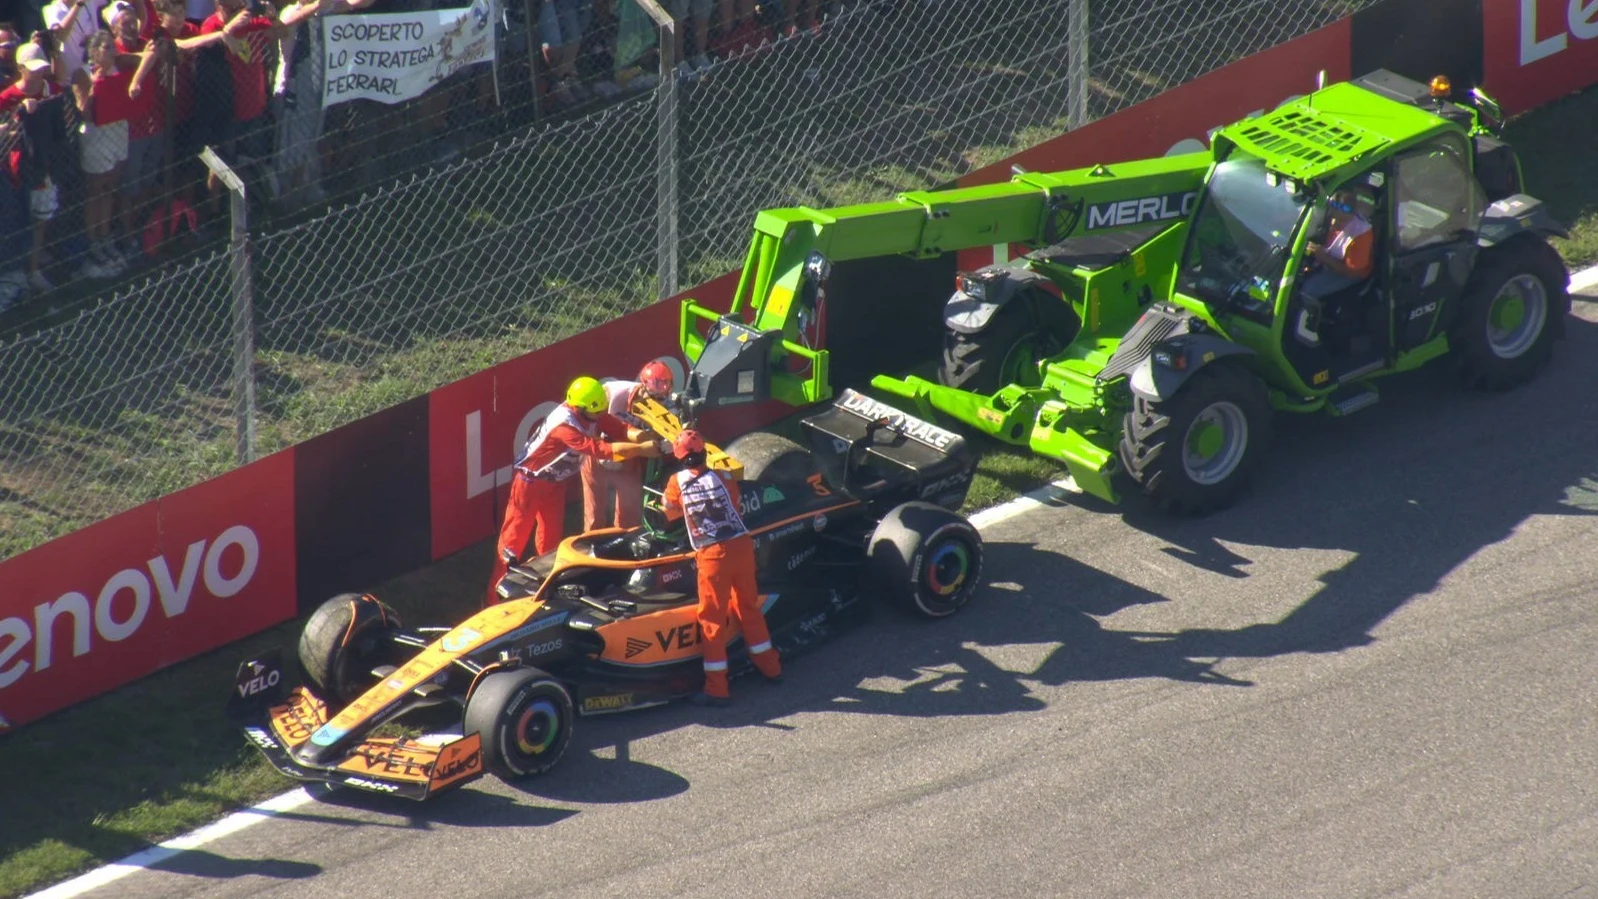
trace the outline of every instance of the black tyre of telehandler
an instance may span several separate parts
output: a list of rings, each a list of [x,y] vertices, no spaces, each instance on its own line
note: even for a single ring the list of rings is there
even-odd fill
[[[1015,297],[995,312],[984,329],[971,335],[946,328],[938,379],[940,384],[988,396],[1011,382],[1031,387],[1040,384],[1039,361],[1057,352],[1073,339],[1080,324],[1073,311],[1060,299],[1040,290],[1028,290]]]
[[[1269,436],[1270,409],[1264,384],[1246,368],[1222,362],[1200,369],[1168,399],[1157,401],[1135,395],[1133,407],[1125,416],[1118,451],[1124,470],[1156,507],[1168,512],[1197,515],[1229,505],[1246,485],[1263,456]]]
[[[1484,251],[1460,299],[1460,313],[1449,336],[1465,381],[1479,390],[1505,390],[1530,381],[1551,358],[1554,342],[1572,305],[1567,290],[1567,271],[1557,251],[1541,238],[1525,233],[1499,246]]]

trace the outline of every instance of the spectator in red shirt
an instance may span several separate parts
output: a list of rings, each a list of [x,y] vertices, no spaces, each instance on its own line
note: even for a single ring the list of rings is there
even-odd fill
[[[196,51],[225,39],[227,30],[202,34],[198,23],[187,20],[184,0],[155,0],[154,13],[132,88],[134,98],[150,103],[150,113],[162,149],[160,159],[168,164],[157,169],[156,179],[167,176],[166,182],[149,184],[150,192],[158,200],[153,230],[147,227],[143,249],[151,252],[183,226],[195,227],[193,187],[199,183],[206,169],[196,159],[203,146],[201,130],[194,121],[196,80]],[[133,151],[130,145],[130,167]]]
[[[127,261],[137,260],[141,255],[139,222],[145,218],[161,170],[165,164],[164,108],[158,108],[157,102],[164,99],[159,90],[145,88],[156,81],[145,65],[143,52],[155,28],[153,11],[125,0],[116,0],[105,12],[120,58],[136,56],[139,61],[129,85],[128,132],[128,152],[120,183],[122,238],[116,245],[120,256]]]
[[[216,10],[201,26],[201,34],[224,33],[223,46],[231,79],[233,106],[231,119],[219,132],[217,151],[235,170],[264,160],[271,154],[271,131],[267,113],[268,85],[266,62],[268,50],[275,41],[276,13],[269,5],[262,3],[272,15],[257,15],[247,9],[244,0],[215,0]],[[214,199],[219,202],[226,189],[213,174],[208,182]]]
[[[116,211],[117,187],[128,155],[129,119],[133,104],[130,94],[133,70],[118,67],[115,40],[109,32],[99,30],[89,38],[86,48],[87,68],[79,70],[73,77],[73,93],[82,118],[79,143],[81,168],[87,177],[87,196],[84,209],[87,236],[90,244],[89,257],[79,274],[89,277],[114,277],[124,270],[126,262],[115,246],[112,222]]]

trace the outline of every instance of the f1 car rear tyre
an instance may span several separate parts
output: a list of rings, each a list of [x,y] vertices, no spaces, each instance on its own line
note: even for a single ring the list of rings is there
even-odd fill
[[[881,586],[903,607],[926,618],[942,618],[957,612],[969,601],[979,582],[983,557],[983,545],[980,533],[964,517],[932,503],[913,501],[896,506],[881,520],[872,534],[868,551],[868,567]]]
[[[734,439],[724,450],[743,465],[743,477],[751,481],[803,483],[807,478],[820,473],[821,469],[813,455],[794,441],[780,435],[764,432],[752,432]]]
[[[347,593],[329,598],[311,614],[302,631],[298,648],[300,662],[307,679],[324,696],[345,704],[359,697],[377,679],[371,672],[376,667],[389,663],[391,644],[386,637],[389,632],[402,626],[398,615],[388,606],[370,595]]]
[[[1557,251],[1542,239],[1524,234],[1483,253],[1461,297],[1460,316],[1450,334],[1450,343],[1457,349],[1459,362],[1468,384],[1481,390],[1504,390],[1529,381],[1552,356],[1552,344],[1570,310],[1566,269]]]
[[[1027,290],[1016,296],[995,312],[984,329],[972,335],[947,329],[938,378],[940,384],[988,396],[1011,382],[1036,387],[1040,382],[1037,362],[1057,352],[1074,338],[1080,325],[1073,311],[1061,300],[1043,291]]]
[[[537,667],[489,673],[468,697],[463,716],[463,734],[480,733],[485,768],[502,779],[510,780],[543,774],[551,770],[564,754],[571,739],[574,719],[573,703],[565,686]]]
[[[1169,398],[1157,401],[1137,394],[1131,410],[1125,415],[1118,449],[1123,468],[1158,508],[1172,513],[1200,514],[1226,506],[1238,496],[1262,457],[1268,436],[1270,409],[1264,385],[1254,374],[1239,366],[1219,362],[1199,370]]]

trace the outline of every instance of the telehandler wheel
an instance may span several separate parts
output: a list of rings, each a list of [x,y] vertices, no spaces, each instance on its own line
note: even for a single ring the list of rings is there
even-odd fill
[[[753,480],[803,483],[808,478],[821,472],[819,464],[813,455],[791,439],[767,432],[751,432],[735,439],[725,447],[725,452],[743,465],[743,479]]]
[[[1032,290],[1015,297],[996,312],[982,331],[971,335],[946,329],[938,380],[941,385],[989,396],[1011,382],[1034,388],[1041,384],[1038,362],[1057,352],[1074,339],[1079,323],[1073,311],[1060,299],[1041,291]]]
[[[1544,241],[1528,234],[1484,252],[1460,300],[1462,309],[1450,336],[1466,380],[1473,388],[1502,391],[1530,380],[1551,357],[1553,340],[1570,308],[1566,269],[1557,251]]]
[[[301,666],[308,680],[323,696],[345,705],[362,695],[377,680],[370,672],[380,665],[392,663],[388,632],[401,627],[401,621],[393,609],[370,595],[347,593],[329,598],[311,614],[302,631],[298,647]]]
[[[1198,514],[1226,506],[1241,492],[1263,454],[1268,437],[1270,408],[1263,383],[1254,375],[1240,366],[1219,363],[1198,370],[1172,397],[1159,402],[1135,395],[1133,409],[1125,415],[1118,449],[1124,469],[1156,506],[1170,512]]]

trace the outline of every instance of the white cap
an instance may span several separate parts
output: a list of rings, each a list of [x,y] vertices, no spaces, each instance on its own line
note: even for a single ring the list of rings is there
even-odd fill
[[[34,72],[41,72],[51,68],[51,63],[47,55],[39,45],[32,42],[28,42],[20,47],[16,54],[16,62],[20,66]]]

